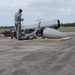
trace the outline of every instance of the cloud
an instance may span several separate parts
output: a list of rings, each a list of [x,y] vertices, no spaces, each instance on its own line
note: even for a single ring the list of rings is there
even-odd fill
[[[0,24],[4,24],[7,23],[7,24],[11,24],[14,22],[11,22],[15,20],[12,19],[12,16],[15,15],[13,14],[17,12],[19,8],[22,8],[23,10],[23,14],[25,18],[25,20],[27,23],[27,24],[32,22],[32,23],[34,22],[30,19],[34,19],[39,16],[40,17],[44,19],[45,20],[50,20],[54,18],[54,19],[57,18],[61,19],[61,20],[66,21],[62,19],[64,19],[68,18],[66,17],[68,16],[72,18],[74,18],[75,16],[75,0],[67,0],[69,1],[65,0],[10,0],[4,1],[6,0],[0,0],[0,16],[2,16],[0,19],[1,21],[2,20],[7,21],[5,23],[2,23],[2,21],[1,22]],[[11,21],[10,23],[9,21],[9,16],[11,20]]]
[[[7,14],[11,13],[15,12],[13,11],[20,9],[18,8],[23,8],[27,6],[28,4],[24,1],[26,0],[18,0],[20,1],[16,0],[10,0],[4,1],[6,0],[1,0],[0,5],[0,11],[3,13],[9,13]]]
[[[46,12],[49,13],[47,12],[51,13],[49,12],[53,11],[51,12],[56,11],[59,10],[57,11],[67,10],[67,12],[71,13],[70,12],[69,10],[74,10],[74,5],[75,7],[74,3],[75,1],[74,0],[70,1],[72,0],[65,1],[67,0],[38,0],[40,1],[36,0],[10,0],[4,1],[6,0],[1,0],[0,3],[0,11],[3,13],[10,13],[8,12],[12,13],[19,9],[19,8],[23,8],[25,12],[26,11],[31,12],[36,13],[34,12],[40,13],[38,12],[42,13]],[[65,8],[66,6],[66,10]],[[69,9],[67,9],[68,7]],[[62,9],[63,10],[61,10],[61,9]],[[66,11],[64,11],[64,12],[65,12]]]
[[[62,15],[71,15],[73,13],[71,9],[68,9],[64,8],[66,9],[61,8],[59,9]]]

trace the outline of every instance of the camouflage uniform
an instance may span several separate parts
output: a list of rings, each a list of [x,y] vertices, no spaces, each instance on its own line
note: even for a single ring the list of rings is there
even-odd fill
[[[21,15],[18,11],[15,15],[15,25],[16,29],[17,39],[20,40],[21,38],[21,24],[22,18],[21,20]]]

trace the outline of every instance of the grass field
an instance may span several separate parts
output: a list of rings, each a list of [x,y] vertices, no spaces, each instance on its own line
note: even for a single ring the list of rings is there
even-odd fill
[[[75,27],[60,27],[58,30],[62,32],[75,32]],[[0,29],[0,33],[5,31],[9,31],[11,29],[7,28],[9,29]]]
[[[9,31],[11,29],[7,28],[9,29],[5,28],[7,29],[2,28],[4,29],[0,29],[0,33],[5,31]]]
[[[58,30],[62,32],[75,32],[75,27],[60,27]]]

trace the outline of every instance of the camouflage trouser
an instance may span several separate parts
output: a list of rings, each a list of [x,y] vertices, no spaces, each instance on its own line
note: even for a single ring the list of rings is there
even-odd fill
[[[11,31],[11,39],[13,39],[14,34],[15,33]]]
[[[17,24],[15,24],[16,29],[17,39],[20,40],[21,38],[21,23]]]

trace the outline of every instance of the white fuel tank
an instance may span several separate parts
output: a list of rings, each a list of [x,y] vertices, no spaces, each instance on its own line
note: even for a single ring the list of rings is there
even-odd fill
[[[61,32],[54,29],[49,28],[45,28],[43,32],[43,36],[47,38],[62,38],[67,36],[67,35]]]

